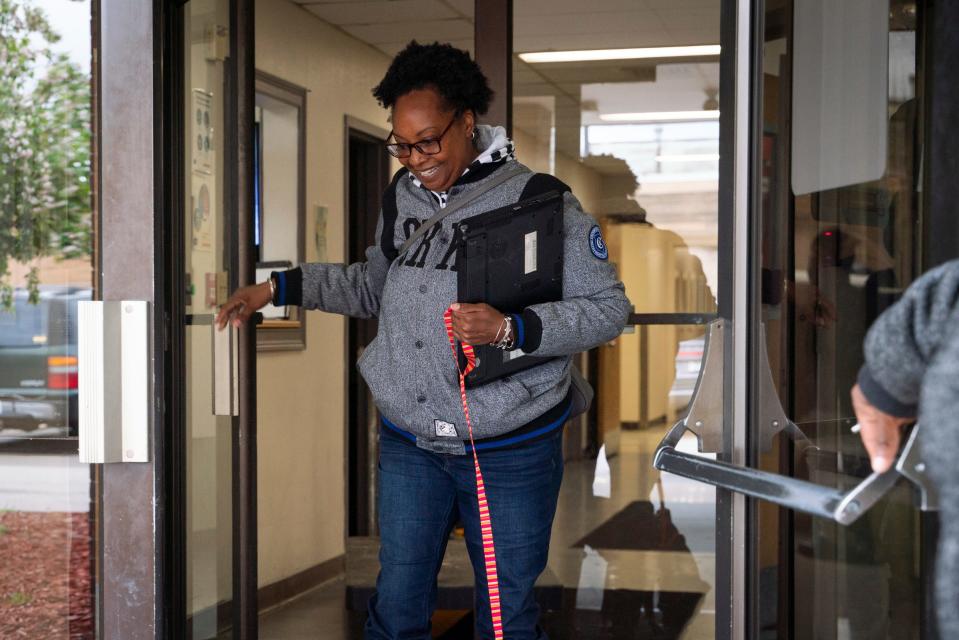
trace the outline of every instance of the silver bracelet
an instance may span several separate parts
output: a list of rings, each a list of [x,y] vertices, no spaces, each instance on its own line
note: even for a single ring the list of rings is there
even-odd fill
[[[270,299],[271,304],[276,302],[276,283],[274,278],[271,275],[268,280],[270,287],[271,294]]]
[[[490,346],[496,346],[500,341],[500,334],[504,331],[507,320],[505,316],[503,322],[499,327],[493,339],[489,343]]]
[[[503,335],[501,339],[495,341],[490,345],[503,350],[511,350],[513,346],[514,342],[512,338],[513,332],[513,322],[511,316],[505,314],[504,319],[503,327],[497,332],[496,337],[499,337],[500,331],[503,331]]]

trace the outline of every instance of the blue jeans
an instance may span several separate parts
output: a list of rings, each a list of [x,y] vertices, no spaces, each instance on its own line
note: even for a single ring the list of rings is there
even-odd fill
[[[458,519],[464,523],[467,548],[474,568],[478,629],[483,640],[493,638],[480,529],[472,455],[452,455],[431,453],[390,434],[380,433],[378,516],[381,540],[380,569],[375,596],[371,597],[365,633],[367,640],[428,640],[437,593],[437,577],[452,527]],[[563,471],[561,428],[547,437],[513,449],[482,451],[479,455],[492,521],[501,596],[501,608],[505,639],[514,640],[541,640],[547,637],[538,624],[539,608],[533,597],[533,585],[547,564],[549,542]]]

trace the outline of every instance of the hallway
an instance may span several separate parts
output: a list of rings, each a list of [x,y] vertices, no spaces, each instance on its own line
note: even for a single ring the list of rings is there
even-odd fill
[[[659,514],[658,472],[652,466],[652,455],[666,428],[654,427],[644,431],[623,431],[619,454],[609,459],[612,488],[611,499],[594,497],[591,490],[595,465],[594,461],[579,461],[567,464],[553,534],[549,567],[564,585],[563,610],[543,613],[542,624],[552,640],[608,640],[654,638],[681,638],[685,640],[703,640],[713,637],[715,566],[714,541],[714,489],[673,475],[661,480],[669,516]],[[311,637],[332,640],[355,640],[362,637],[363,613],[345,611],[345,579],[337,578],[261,615],[260,637],[266,640],[304,640]],[[594,540],[599,558],[584,553],[582,543]],[[596,601],[589,587],[600,582],[605,586],[600,600]],[[442,638],[462,638],[462,624]],[[695,438],[684,440],[684,447],[695,448]]]

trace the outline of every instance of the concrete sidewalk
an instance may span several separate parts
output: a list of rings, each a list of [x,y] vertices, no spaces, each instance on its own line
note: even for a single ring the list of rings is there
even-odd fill
[[[88,512],[90,503],[90,465],[79,463],[77,455],[61,454],[10,454],[0,453],[0,509],[7,510],[41,512]]]

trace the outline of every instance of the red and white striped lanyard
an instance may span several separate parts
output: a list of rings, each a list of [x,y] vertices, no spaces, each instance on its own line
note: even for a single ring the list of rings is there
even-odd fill
[[[452,309],[448,308],[444,314],[444,320],[454,360],[457,368],[463,411],[467,423],[474,464],[479,514],[490,608],[495,640],[503,640],[503,634],[498,577],[493,534],[484,481],[478,460],[466,395],[465,378],[475,367],[476,358],[472,346],[464,343],[461,346],[467,361],[464,371],[459,369],[459,362],[452,325]]]

